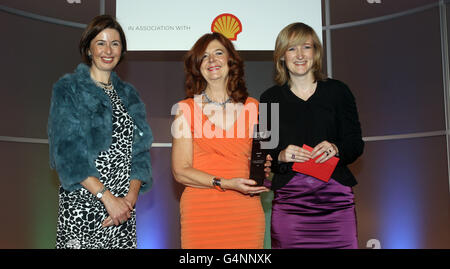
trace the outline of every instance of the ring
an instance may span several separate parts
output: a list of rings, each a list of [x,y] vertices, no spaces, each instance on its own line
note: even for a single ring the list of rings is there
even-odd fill
[[[120,224],[123,224],[127,221],[120,221]]]
[[[292,156],[292,159],[295,159],[295,154],[292,154],[291,158]]]

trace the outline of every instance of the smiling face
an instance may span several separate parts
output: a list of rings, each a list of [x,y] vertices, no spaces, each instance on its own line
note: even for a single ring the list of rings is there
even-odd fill
[[[89,51],[92,61],[91,69],[94,73],[105,72],[111,72],[119,62],[121,55],[122,45],[120,35],[118,31],[111,28],[107,28],[102,31],[91,41]]]
[[[284,57],[285,64],[289,72],[290,77],[299,76],[313,76],[314,54],[314,48],[313,41],[311,37],[310,37],[303,42],[305,43],[289,46],[285,53],[283,59]]]
[[[200,68],[201,73],[204,79],[209,83],[220,80],[226,81],[228,74],[229,70],[228,63],[228,53],[226,48],[217,40],[212,40],[208,45],[202,57],[202,60]]]

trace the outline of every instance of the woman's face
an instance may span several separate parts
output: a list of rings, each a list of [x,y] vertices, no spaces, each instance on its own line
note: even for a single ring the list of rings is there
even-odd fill
[[[228,53],[225,47],[217,40],[212,40],[208,45],[204,53],[202,58],[202,62],[200,68],[201,73],[205,80],[209,83],[220,80],[226,80],[228,76],[229,69],[228,64]]]
[[[291,77],[296,76],[300,76],[313,75],[312,69],[314,62],[314,47],[312,38],[310,37],[302,44],[292,46],[288,48],[283,57],[287,68]]]
[[[120,35],[118,31],[114,29],[108,28],[102,31],[91,41],[89,51],[91,55],[92,63],[91,68],[98,70],[95,71],[104,71],[111,72],[119,62],[121,55],[122,45]]]

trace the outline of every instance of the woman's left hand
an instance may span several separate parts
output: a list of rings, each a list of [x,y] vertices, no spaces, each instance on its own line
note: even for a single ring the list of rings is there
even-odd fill
[[[134,193],[130,192],[123,198],[128,201],[133,208],[135,207],[138,197],[138,195]]]
[[[128,219],[132,218],[131,217],[131,214],[134,209],[135,206],[138,198],[138,193],[135,191],[129,191],[127,195],[124,197],[119,197],[119,199],[123,199],[123,201],[127,204],[129,208],[133,208],[133,210],[130,210],[130,216]],[[103,227],[107,227],[115,225],[111,217],[109,216],[102,222]]]
[[[321,163],[325,162],[337,154],[338,154],[338,149],[336,145],[327,141],[324,141],[315,146],[312,152],[313,157],[312,155],[313,160],[315,157],[320,156],[315,162],[317,163]]]
[[[118,199],[123,199],[124,202],[130,207],[134,208],[137,199],[134,199],[128,195],[124,197],[118,197]],[[110,215],[103,221],[102,226],[105,227],[113,226],[115,225]],[[128,219],[132,218],[131,217],[131,214],[133,210],[130,210],[129,216]],[[122,224],[121,222],[120,224]]]
[[[102,227],[107,227],[116,225],[117,226],[123,224],[131,218],[131,212],[133,211],[133,207],[129,201],[123,197],[115,197],[112,193],[108,203],[104,203],[109,215],[102,223]]]
[[[273,160],[271,156],[270,155],[269,153],[266,157],[266,161],[264,165],[265,169],[264,167],[265,177],[266,179],[269,178],[271,171],[271,161]]]

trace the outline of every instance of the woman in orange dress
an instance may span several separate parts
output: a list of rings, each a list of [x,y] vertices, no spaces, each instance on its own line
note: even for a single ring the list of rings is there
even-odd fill
[[[187,99],[178,103],[178,113],[172,126],[173,143],[172,148],[172,171],[175,179],[186,187],[180,200],[181,228],[181,247],[191,249],[210,248],[208,249],[263,248],[265,221],[259,193],[269,190],[263,186],[257,186],[254,180],[249,179],[249,162],[251,151],[253,125],[257,123],[258,101],[248,96],[244,80],[243,62],[229,40],[219,33],[210,33],[201,37],[187,54],[185,60],[186,86]],[[269,155],[265,166],[270,166]]]

